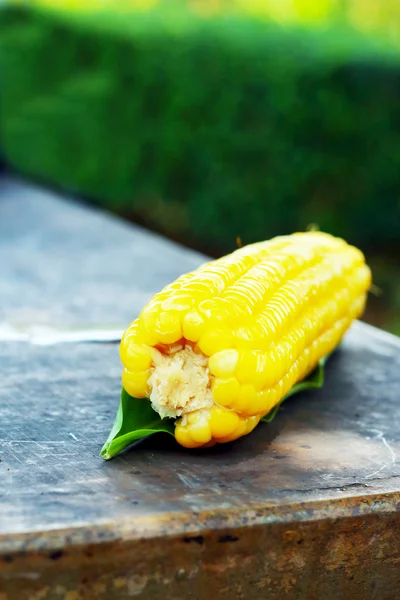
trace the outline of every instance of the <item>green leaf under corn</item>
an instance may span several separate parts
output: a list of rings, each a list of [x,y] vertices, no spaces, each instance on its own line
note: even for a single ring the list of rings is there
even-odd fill
[[[124,449],[136,442],[155,433],[163,432],[174,435],[174,421],[171,419],[162,419],[152,408],[150,402],[146,399],[138,399],[131,397],[122,387],[120,404],[118,410],[112,430],[100,453],[101,457],[108,460],[120,453]]]
[[[174,436],[174,420],[167,418],[163,419],[152,409],[151,404],[147,399],[138,399],[131,397],[122,387],[120,404],[113,427],[99,455],[106,460],[113,458],[129,446],[153,434],[162,432]],[[262,418],[261,422],[271,422],[275,417],[282,403],[291,396],[302,391],[314,388],[321,388],[324,383],[324,368],[330,354],[319,361],[317,368],[304,380],[294,385],[287,395],[266,415]]]

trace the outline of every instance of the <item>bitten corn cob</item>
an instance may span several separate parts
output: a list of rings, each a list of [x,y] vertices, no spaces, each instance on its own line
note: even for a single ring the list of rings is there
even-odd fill
[[[175,438],[184,447],[204,447],[233,440],[249,433],[258,423],[289,391],[295,383],[306,377],[316,366],[319,360],[335,348],[354,319],[362,314],[372,276],[362,253],[342,240],[320,232],[308,232],[279,237],[242,248],[220,259],[207,263],[191,273],[184,275],[155,295],[123,335],[120,351],[124,367],[122,379],[125,390],[135,398],[149,398],[154,409],[162,416],[176,418]]]

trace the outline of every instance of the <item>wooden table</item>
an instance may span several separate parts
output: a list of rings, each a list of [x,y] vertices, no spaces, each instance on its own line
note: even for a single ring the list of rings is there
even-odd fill
[[[225,599],[367,600],[397,600],[400,596],[400,348],[399,339],[358,322],[346,337],[342,348],[328,364],[325,388],[294,397],[288,401],[272,424],[259,426],[253,434],[235,443],[201,453],[181,450],[171,438],[155,437],[108,463],[99,458],[99,452],[112,424],[118,403],[120,368],[117,343],[63,343],[39,346],[40,334],[34,339],[22,339],[30,324],[54,327],[98,326],[125,327],[152,293],[182,272],[195,268],[205,258],[121,221],[10,180],[0,182],[0,330],[3,337],[0,348],[0,600],[162,599],[181,600]],[[21,340],[5,341],[7,331],[21,333]]]

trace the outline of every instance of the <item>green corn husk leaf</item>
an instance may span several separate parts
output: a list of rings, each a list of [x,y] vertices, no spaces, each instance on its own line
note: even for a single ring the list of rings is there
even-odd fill
[[[122,387],[120,403],[112,430],[99,455],[106,460],[113,458],[123,450],[134,443],[140,441],[153,434],[163,432],[174,436],[174,420],[167,418],[163,419],[153,409],[150,402],[146,399],[138,399],[131,397]]]
[[[122,387],[120,403],[112,430],[99,455],[106,460],[110,460],[128,447],[156,433],[166,433],[174,436],[174,420],[169,418],[162,419],[153,409],[150,402],[146,399],[138,399],[131,397]],[[275,417],[284,401],[294,394],[310,389],[321,388],[324,383],[324,376],[325,364],[330,354],[320,360],[315,370],[304,380],[294,385],[287,395],[266,415],[260,421],[270,423]]]

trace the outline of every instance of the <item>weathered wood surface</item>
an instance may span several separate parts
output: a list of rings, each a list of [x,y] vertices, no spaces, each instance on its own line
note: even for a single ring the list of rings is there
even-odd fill
[[[99,325],[110,326],[130,322],[153,293],[183,272],[194,268],[204,261],[204,257],[139,228],[105,214],[59,198],[55,202],[54,195],[4,179],[0,184],[0,320],[16,325],[33,323],[54,326]]]
[[[291,398],[272,424],[259,426],[253,434],[233,444],[201,453],[185,451],[164,437],[154,438],[106,464],[97,456],[110,429],[118,403],[120,369],[117,344],[60,344],[42,347],[26,342],[0,343],[0,600],[72,600],[104,598],[174,599],[233,598],[317,600],[321,598],[398,600],[400,592],[400,345],[397,338],[357,323],[328,365],[325,388]],[[199,264],[205,258],[109,217],[7,181],[0,186],[0,320],[16,324],[38,322],[54,326],[125,325],[134,318],[147,297],[171,279]]]

